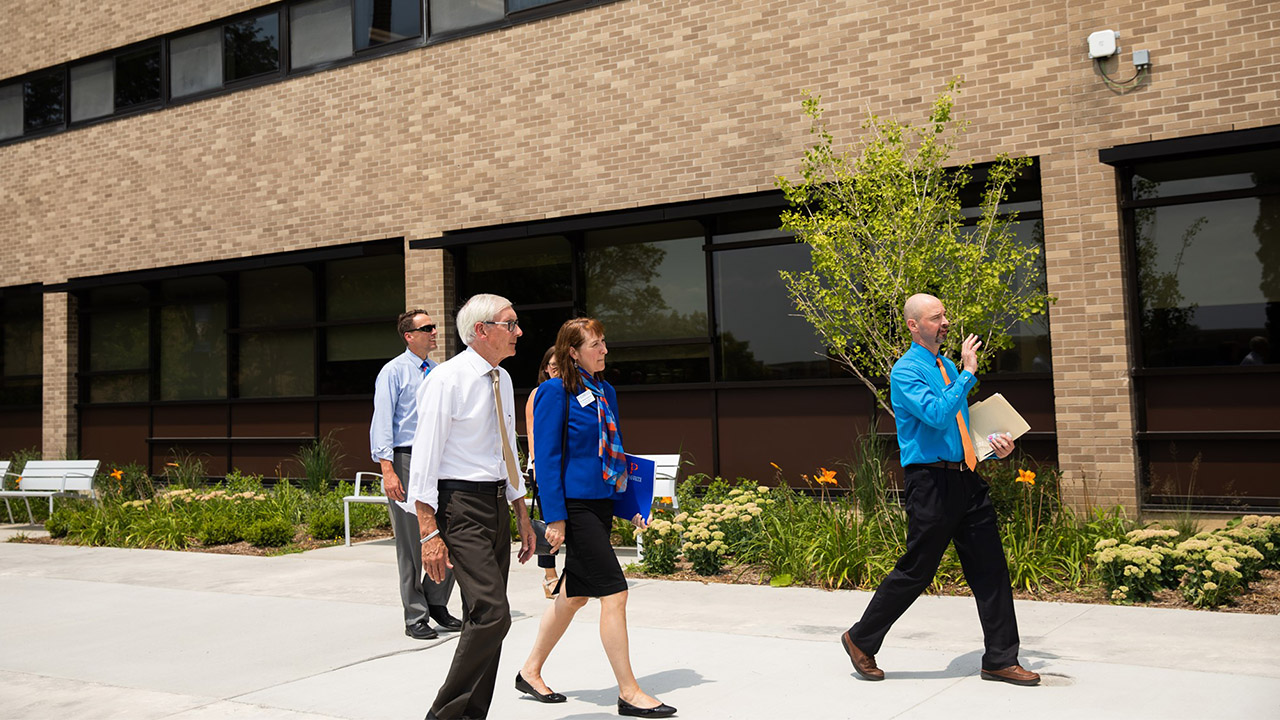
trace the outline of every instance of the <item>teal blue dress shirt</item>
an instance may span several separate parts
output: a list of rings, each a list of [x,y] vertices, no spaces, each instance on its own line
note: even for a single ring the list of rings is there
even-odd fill
[[[977,380],[969,371],[958,372],[952,360],[942,357],[950,383],[945,383],[937,364],[938,356],[914,341],[910,348],[893,366],[890,377],[891,404],[895,412],[901,465],[924,464],[941,461],[961,462],[965,456],[955,415],[961,412],[968,426],[968,395]]]

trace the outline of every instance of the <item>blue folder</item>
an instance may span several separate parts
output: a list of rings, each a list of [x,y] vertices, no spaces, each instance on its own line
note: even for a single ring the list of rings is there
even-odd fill
[[[625,491],[614,494],[614,515],[625,520],[630,520],[638,513],[648,522],[651,514],[654,487],[655,463],[651,460],[628,454],[626,458],[628,462],[629,476]]]

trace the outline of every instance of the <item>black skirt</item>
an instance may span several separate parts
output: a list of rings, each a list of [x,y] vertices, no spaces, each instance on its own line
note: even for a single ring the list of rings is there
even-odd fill
[[[626,580],[610,542],[613,504],[613,499],[578,499],[566,498],[567,515],[565,545],[572,550],[565,555],[565,567],[560,584],[568,597],[603,597],[627,590]]]

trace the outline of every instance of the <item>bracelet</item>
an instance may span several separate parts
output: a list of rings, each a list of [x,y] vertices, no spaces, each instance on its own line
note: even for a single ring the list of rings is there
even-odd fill
[[[433,538],[437,536],[440,532],[439,527],[420,539],[420,544],[424,544]]]

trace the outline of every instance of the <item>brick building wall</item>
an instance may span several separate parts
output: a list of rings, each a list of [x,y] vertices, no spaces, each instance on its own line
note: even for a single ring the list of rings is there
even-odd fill
[[[831,130],[842,141],[855,138],[868,112],[917,121],[950,77],[966,79],[955,112],[970,123],[956,160],[986,160],[1001,152],[1040,157],[1052,317],[1059,460],[1071,483],[1090,482],[1093,498],[1134,506],[1133,415],[1125,318],[1125,269],[1114,171],[1098,162],[1099,147],[1275,124],[1280,117],[1280,17],[1266,0],[1141,3],[1073,2],[745,0],[732,4],[678,0],[623,0],[619,2],[0,148],[0,222],[9,283],[56,283],[69,278],[394,237],[429,238],[448,230],[768,190],[777,174],[791,173],[810,136],[798,109],[801,88],[822,94]],[[252,8],[253,2],[132,2],[103,6],[22,1],[9,9],[0,77],[7,77]],[[444,347],[454,348],[452,266],[445,251],[410,251],[406,260],[407,300],[439,313]],[[1107,88],[1084,53],[1087,34],[1107,28],[1121,31],[1122,54],[1108,66],[1119,78],[1131,75],[1130,51],[1148,48],[1154,66],[1149,84],[1123,96]],[[46,360],[59,360],[58,341],[68,330],[48,329]],[[46,438],[64,411],[46,408]],[[46,405],[63,402],[56,387],[45,392]],[[62,313],[55,297],[45,309]]]

